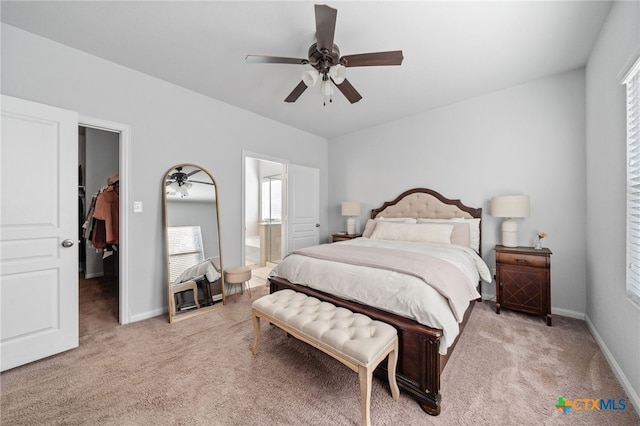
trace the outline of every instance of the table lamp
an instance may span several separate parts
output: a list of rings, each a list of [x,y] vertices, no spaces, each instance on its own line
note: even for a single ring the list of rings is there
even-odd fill
[[[359,216],[361,212],[361,207],[360,203],[356,202],[342,202],[342,207],[341,212],[342,216],[348,216],[347,223],[347,234],[351,235],[355,234],[355,223],[354,216]]]
[[[507,196],[496,196],[491,199],[491,215],[494,217],[500,217],[507,218],[502,224],[502,245],[506,247],[518,247],[518,225],[514,218],[529,217],[530,207],[529,197],[524,195],[509,195]]]

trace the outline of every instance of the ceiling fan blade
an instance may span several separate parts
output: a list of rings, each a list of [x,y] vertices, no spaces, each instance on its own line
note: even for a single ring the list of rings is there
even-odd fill
[[[189,180],[189,182],[194,183],[204,184],[209,185],[213,185],[213,183],[212,182],[208,182],[195,180]]]
[[[309,63],[308,59],[295,58],[281,57],[270,56],[258,55],[247,55],[245,59],[248,63],[267,63],[286,64],[290,64],[305,65]]]
[[[333,45],[336,22],[337,10],[325,5],[316,5],[315,6],[316,32],[316,37],[318,50],[327,49],[330,53],[333,49]]]
[[[293,90],[287,97],[284,101],[290,103],[292,103],[296,101],[299,97],[306,89],[307,87],[306,85],[302,80]]]
[[[394,51],[378,52],[350,55],[345,55],[339,61],[346,67],[373,66],[382,66],[401,65],[403,58],[403,54],[401,50]]]
[[[200,169],[197,169],[192,171],[187,174],[186,175],[187,178],[201,171]]]
[[[357,102],[363,98],[359,93],[351,84],[346,78],[341,84],[336,86],[349,101],[352,104]],[[335,85],[335,80],[334,83]]]

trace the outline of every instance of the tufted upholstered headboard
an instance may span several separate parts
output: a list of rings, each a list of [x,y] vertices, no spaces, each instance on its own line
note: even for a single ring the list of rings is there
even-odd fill
[[[415,188],[404,192],[392,201],[386,202],[380,207],[371,211],[371,218],[383,217],[387,218],[402,217],[443,219],[458,218],[481,218],[482,212],[482,208],[474,208],[466,206],[459,200],[448,199],[437,192],[426,188]]]

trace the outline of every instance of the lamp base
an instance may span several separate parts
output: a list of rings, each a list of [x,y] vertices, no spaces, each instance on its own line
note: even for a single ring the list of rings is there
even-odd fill
[[[347,220],[347,233],[348,235],[352,235],[355,234],[355,221],[353,217],[349,217]]]
[[[506,247],[518,247],[518,226],[516,221],[509,218],[503,222],[502,227],[502,245]]]

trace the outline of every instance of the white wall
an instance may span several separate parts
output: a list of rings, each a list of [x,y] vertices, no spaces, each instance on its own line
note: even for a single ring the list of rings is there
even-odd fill
[[[218,184],[223,258],[224,266],[242,265],[241,253],[242,245],[241,237],[244,220],[241,214],[242,196],[242,150],[262,153],[320,170],[320,208],[323,233],[328,235],[327,216],[327,140],[292,128],[182,88],[7,25],[2,23],[1,44],[1,86],[3,94],[77,111],[81,115],[131,126],[131,140],[130,201],[143,201],[145,212],[130,215],[130,251],[132,257],[129,278],[129,315],[137,319],[166,310],[166,280],[162,218],[163,175],[173,165],[181,162],[198,164],[210,171]]]
[[[434,189],[449,198],[458,198],[468,205],[483,208],[483,257],[493,270],[495,257],[492,247],[500,241],[499,231],[501,220],[490,216],[489,200],[494,195],[525,194],[531,196],[531,216],[519,221],[520,245],[533,245],[535,233],[542,230],[550,235],[543,243],[553,251],[551,263],[552,289],[552,312],[581,317],[585,311],[585,226],[584,69],[565,73],[465,101],[331,140],[329,149],[330,183],[329,214],[333,232],[344,230],[344,220],[339,214],[341,201],[350,200],[363,202],[363,214],[360,219],[361,225],[366,220],[369,210],[413,187],[426,187]],[[483,291],[495,295],[495,285],[484,284]]]
[[[258,223],[260,218],[260,189],[259,168],[259,160],[254,158],[246,157],[245,174],[245,235],[248,237],[259,235]]]
[[[640,45],[640,4],[636,2],[615,2],[589,59],[586,70],[587,120],[586,140],[587,202],[587,320],[595,334],[605,346],[616,372],[634,401],[636,409],[640,410],[640,310],[627,301],[625,296],[626,280],[626,112],[626,95],[625,86],[619,84],[618,76]]]

